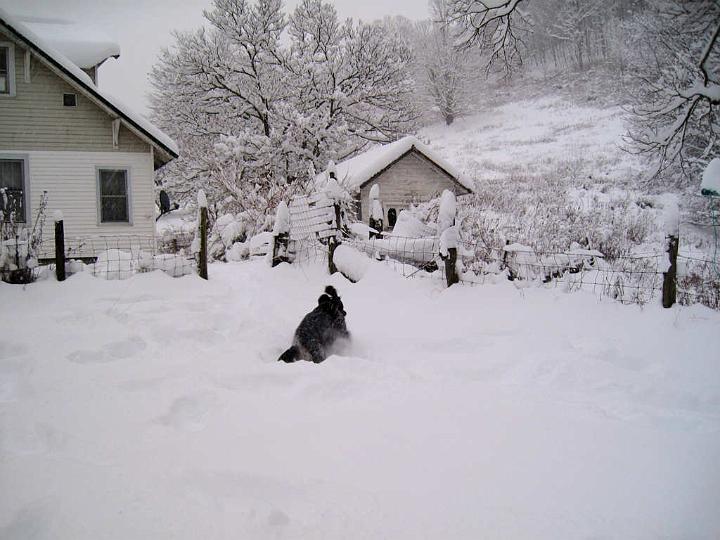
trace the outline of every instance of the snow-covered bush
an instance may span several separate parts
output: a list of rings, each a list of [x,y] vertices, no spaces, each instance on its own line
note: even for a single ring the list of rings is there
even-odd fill
[[[12,283],[28,283],[34,280],[35,276],[34,270],[38,265],[38,260],[43,241],[42,235],[45,221],[48,199],[47,192],[43,192],[37,212],[34,220],[28,223],[23,223],[18,220],[18,214],[21,210],[18,206],[18,200],[8,194],[5,188],[0,188],[0,280]]]

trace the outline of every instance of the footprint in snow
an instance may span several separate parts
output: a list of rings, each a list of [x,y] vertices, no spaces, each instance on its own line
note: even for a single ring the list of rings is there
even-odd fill
[[[160,424],[191,432],[203,430],[205,426],[204,420],[207,415],[214,404],[214,396],[210,394],[203,394],[205,395],[185,396],[175,399],[171,405],[169,411],[163,416],[155,420]]]
[[[141,337],[132,337],[125,340],[111,343],[107,345],[103,348],[107,351],[108,355],[115,359],[123,359],[132,357],[143,351],[148,347],[146,343]]]
[[[274,527],[282,527],[286,526],[290,523],[290,519],[285,513],[277,509],[272,511],[268,517],[267,521],[269,526]]]
[[[107,363],[119,360],[133,357],[147,348],[146,342],[141,337],[133,337],[123,340],[109,343],[99,350],[80,350],[69,353],[66,358],[72,362],[81,364],[100,363]]]

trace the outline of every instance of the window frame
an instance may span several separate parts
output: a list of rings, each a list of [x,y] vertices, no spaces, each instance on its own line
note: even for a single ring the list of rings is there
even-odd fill
[[[62,98],[63,108],[77,108],[77,94],[72,92],[65,92],[61,95],[63,96]],[[74,101],[75,102],[71,105],[66,105],[65,100],[66,96],[72,96]]]
[[[8,92],[6,93],[0,92],[0,98],[12,98],[16,96],[16,82],[15,59],[15,44],[11,42],[6,42],[0,41],[0,48],[7,48],[8,50],[7,56],[8,60]]]
[[[30,216],[32,215],[30,189],[29,160],[29,154],[22,154],[4,153],[0,152],[0,160],[19,161],[23,161],[23,208],[24,210],[23,221],[16,221],[25,225],[30,224]]]
[[[97,215],[97,222],[98,226],[116,226],[125,227],[133,225],[132,183],[131,168],[125,165],[104,165],[100,166],[96,166],[96,193]],[[102,204],[101,175],[101,171],[124,171],[126,176],[126,195],[128,214],[127,221],[102,221]]]

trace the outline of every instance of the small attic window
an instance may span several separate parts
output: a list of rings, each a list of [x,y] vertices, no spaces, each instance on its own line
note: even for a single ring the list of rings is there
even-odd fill
[[[63,106],[68,107],[76,107],[77,105],[77,95],[73,93],[64,93],[63,96]]]

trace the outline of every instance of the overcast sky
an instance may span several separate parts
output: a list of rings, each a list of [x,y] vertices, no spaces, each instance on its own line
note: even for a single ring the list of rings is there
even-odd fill
[[[146,94],[150,91],[147,76],[161,48],[172,44],[171,30],[187,30],[199,27],[202,23],[202,11],[210,6],[212,0],[0,0],[0,5],[15,14],[62,18],[101,26],[111,38],[119,42],[122,56],[117,60],[110,59],[101,67],[99,75],[100,86],[108,90],[141,113],[147,113],[147,103]],[[428,0],[335,0],[334,4],[341,18],[351,17],[372,20],[381,18],[387,15],[403,15],[412,19],[421,19],[428,16]],[[285,0],[286,12],[293,8],[299,0]]]

